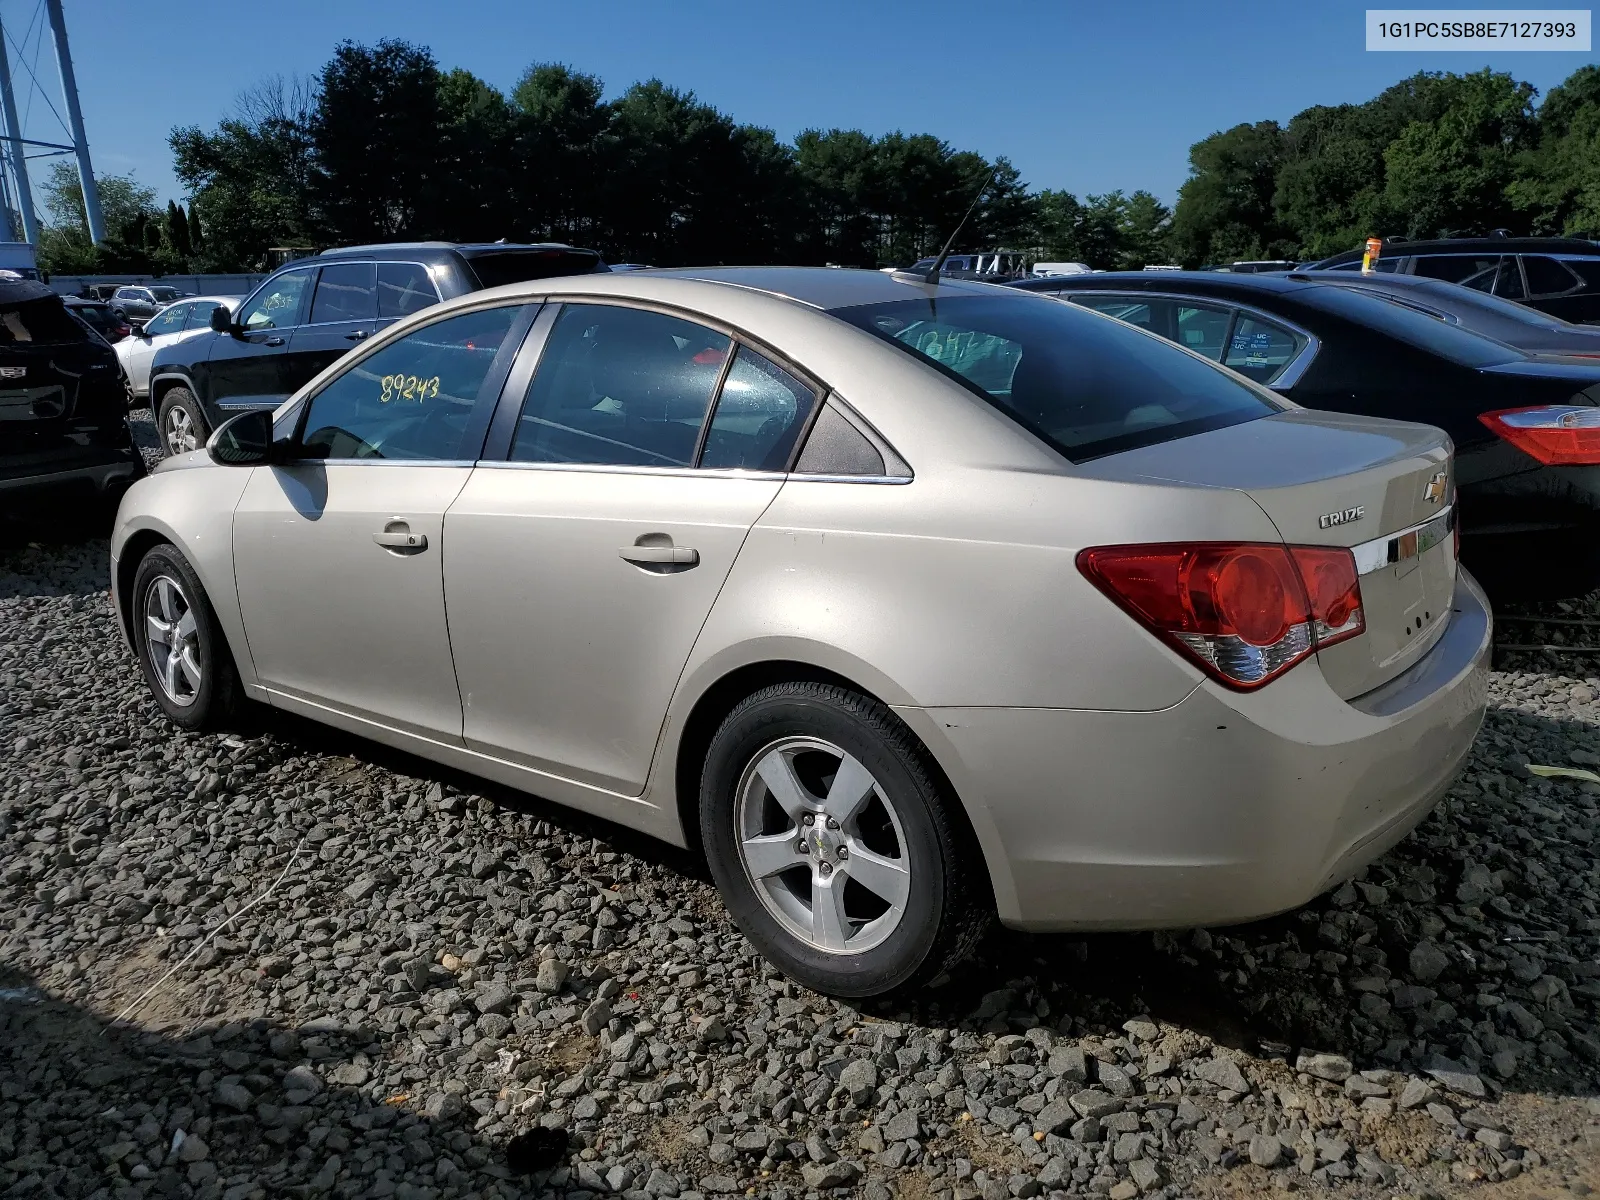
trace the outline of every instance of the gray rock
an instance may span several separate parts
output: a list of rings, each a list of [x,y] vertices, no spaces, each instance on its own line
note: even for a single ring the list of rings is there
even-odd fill
[[[1087,1081],[1087,1061],[1083,1050],[1077,1046],[1068,1046],[1055,1049],[1051,1052],[1047,1064],[1047,1069],[1051,1074],[1064,1078],[1070,1082],[1081,1083]]]
[[[242,1113],[252,1108],[256,1102],[248,1089],[239,1084],[224,1081],[217,1084],[213,1092],[213,1102],[221,1107]]]
[[[1424,1065],[1425,1073],[1452,1092],[1479,1100],[1488,1095],[1486,1085],[1478,1074],[1469,1070],[1461,1064],[1442,1056],[1435,1056]]]
[[[1336,1083],[1343,1083],[1351,1077],[1353,1069],[1351,1061],[1345,1056],[1328,1053],[1316,1053],[1308,1055],[1300,1055],[1296,1061],[1296,1069],[1317,1078]]]
[[[424,1106],[424,1112],[430,1118],[437,1121],[447,1120],[463,1112],[463,1106],[459,1097],[453,1094],[442,1092],[436,1092],[429,1096]]]
[[[1437,945],[1430,941],[1425,940],[1414,946],[1409,955],[1410,974],[1418,983],[1427,984],[1434,982],[1451,964],[1451,958]]]
[[[847,1160],[840,1160],[829,1163],[805,1163],[802,1168],[802,1176],[807,1187],[820,1190],[848,1185],[855,1180],[859,1172],[855,1165]]]
[[[1122,1110],[1124,1106],[1124,1101],[1098,1089],[1087,1089],[1078,1092],[1070,1097],[1070,1105],[1081,1117],[1103,1117]]]
[[[878,1071],[870,1060],[858,1058],[850,1061],[841,1071],[838,1081],[849,1093],[853,1102],[859,1105],[866,1103],[875,1093],[878,1083]]]
[[[570,969],[566,963],[554,958],[547,958],[540,962],[536,977],[536,988],[540,993],[551,995],[559,993],[568,976]]]
[[[1211,1083],[1220,1088],[1235,1092],[1243,1093],[1249,1090],[1249,1085],[1236,1063],[1229,1058],[1217,1057],[1201,1062],[1194,1070],[1196,1077]]]
[[[1266,1134],[1257,1134],[1250,1139],[1248,1150],[1249,1159],[1254,1165],[1266,1168],[1277,1167],[1284,1156],[1284,1148],[1278,1137]]]
[[[914,1111],[902,1110],[884,1124],[884,1136],[889,1142],[904,1141],[920,1138],[922,1132],[919,1118]]]

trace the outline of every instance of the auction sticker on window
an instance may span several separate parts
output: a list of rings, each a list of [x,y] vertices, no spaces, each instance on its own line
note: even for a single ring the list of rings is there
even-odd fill
[[[1547,51],[1590,52],[1591,10],[1366,10],[1366,47],[1368,51]]]

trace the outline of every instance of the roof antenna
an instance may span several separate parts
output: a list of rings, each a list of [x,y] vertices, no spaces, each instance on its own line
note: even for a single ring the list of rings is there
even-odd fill
[[[942,268],[951,253],[951,248],[985,192],[997,176],[999,167],[995,167],[978,190],[961,220],[950,235],[933,266],[926,274],[925,282],[937,285]]]

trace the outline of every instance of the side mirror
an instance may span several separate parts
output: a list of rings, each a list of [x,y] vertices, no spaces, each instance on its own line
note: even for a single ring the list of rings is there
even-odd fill
[[[209,326],[213,331],[221,333],[229,333],[234,329],[232,316],[227,308],[220,305],[212,309],[209,318]]]
[[[263,409],[244,412],[220,425],[207,443],[207,452],[214,463],[226,466],[254,466],[272,462],[274,455],[273,430],[273,411]]]

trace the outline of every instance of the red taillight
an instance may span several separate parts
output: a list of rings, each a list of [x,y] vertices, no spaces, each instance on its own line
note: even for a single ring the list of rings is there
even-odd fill
[[[1503,410],[1481,414],[1478,419],[1499,437],[1546,465],[1600,465],[1600,408],[1590,406],[1546,405]]]
[[[1083,574],[1120,606],[1224,684],[1244,691],[1264,685],[1315,651],[1365,631],[1354,553],[1345,548],[1246,543],[1186,543],[1099,547],[1082,550],[1076,560]]]

